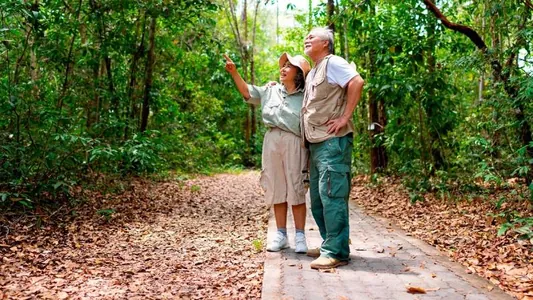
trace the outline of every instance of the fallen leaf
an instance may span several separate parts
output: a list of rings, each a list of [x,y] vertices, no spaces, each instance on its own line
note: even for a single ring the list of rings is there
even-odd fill
[[[426,290],[424,288],[413,286],[407,286],[407,292],[413,294],[426,294]]]
[[[328,269],[319,269],[319,272],[324,273],[336,273],[336,269],[334,268],[330,268]]]

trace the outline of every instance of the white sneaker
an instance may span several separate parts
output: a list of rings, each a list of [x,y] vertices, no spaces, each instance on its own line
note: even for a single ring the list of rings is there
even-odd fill
[[[304,233],[297,232],[295,238],[295,244],[296,244],[295,248],[295,252],[298,253],[303,254],[307,253],[308,249],[306,242],[306,238]]]
[[[277,230],[276,236],[272,242],[267,248],[267,251],[272,252],[277,252],[281,250],[289,247],[287,236],[282,233],[278,231]]]

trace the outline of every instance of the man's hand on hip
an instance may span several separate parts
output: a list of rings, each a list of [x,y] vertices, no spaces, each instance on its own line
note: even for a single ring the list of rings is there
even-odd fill
[[[337,119],[329,120],[326,124],[328,127],[327,133],[329,134],[333,133],[336,135],[343,127],[347,125],[349,120],[347,117],[343,116],[341,116],[341,117]]]

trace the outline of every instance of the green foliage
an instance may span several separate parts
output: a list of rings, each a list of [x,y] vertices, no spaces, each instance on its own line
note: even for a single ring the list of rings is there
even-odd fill
[[[421,201],[425,192],[437,192],[443,197],[448,197],[450,190],[458,188],[467,192],[475,190],[479,184],[497,186],[504,184],[509,177],[516,177],[531,181],[533,157],[530,145],[524,143],[522,132],[533,123],[531,76],[526,74],[526,68],[512,63],[505,65],[505,59],[522,48],[531,49],[531,40],[518,38],[532,34],[528,24],[532,17],[523,4],[489,1],[468,5],[453,1],[443,3],[437,1],[437,5],[451,21],[469,26],[481,34],[488,47],[491,58],[476,49],[475,45],[465,36],[444,28],[422,2],[413,0],[397,2],[375,0],[362,2],[357,8],[350,2],[340,1],[339,13],[334,20],[337,31],[336,52],[355,62],[366,83],[365,90],[384,103],[387,121],[385,132],[375,137],[374,144],[368,142],[368,100],[366,92],[357,108],[355,122],[354,154],[356,170],[362,173],[368,171],[369,153],[372,146],[385,145],[389,161],[387,173],[401,174],[405,185],[410,192],[412,201]],[[500,34],[500,26],[510,22],[518,28],[504,34],[517,38],[516,44],[490,48],[492,38]],[[495,77],[491,63],[496,58],[504,67],[502,74],[510,74],[508,83]],[[494,22],[493,32],[480,30],[482,22]],[[515,10],[521,18],[512,17],[503,12],[510,9]],[[482,93],[479,94],[479,78],[483,78]],[[317,8],[320,12],[317,16],[324,16],[323,8]],[[529,61],[529,73],[533,66]],[[511,93],[514,86],[516,94]],[[523,113],[522,119],[517,113]],[[347,47],[341,48],[347,42]]]
[[[512,216],[508,217],[508,222],[502,224],[499,229],[497,233],[498,237],[504,235],[510,231],[519,235],[519,238],[529,240],[533,245],[533,217],[520,217],[515,214],[509,214]]]
[[[93,167],[97,167],[102,170],[107,172],[118,173],[122,172],[138,174],[141,173],[150,173],[158,171],[163,167],[164,159],[159,155],[166,150],[164,144],[157,139],[158,131],[151,131],[140,134],[134,134],[132,139],[128,140],[123,143],[114,146],[108,145],[98,145],[88,151],[88,160],[86,163]]]
[[[256,253],[262,252],[265,246],[263,240],[257,239],[255,240],[253,240],[252,243],[254,249]]]
[[[197,185],[192,185],[191,188],[191,192],[199,192],[201,189],[201,187]]]
[[[96,212],[99,216],[102,216],[108,223],[116,212],[115,209],[111,208],[109,209],[101,209]]]
[[[72,186],[89,182],[102,174],[120,177],[135,175],[164,174],[170,171],[204,173],[230,168],[241,169],[245,162],[259,166],[264,128],[260,124],[251,144],[244,139],[246,117],[249,112],[229,75],[224,70],[223,53],[229,53],[241,71],[252,53],[255,61],[254,83],[260,85],[279,78],[277,59],[281,53],[302,54],[302,42],[310,26],[324,26],[327,18],[325,2],[314,6],[311,12],[295,16],[297,26],[276,31],[273,12],[260,4],[253,53],[237,47],[225,2],[195,1],[42,1],[33,6],[23,1],[8,0],[0,3],[0,113],[4,116],[0,121],[0,205],[30,209],[41,203],[71,200]],[[502,186],[512,177],[533,187],[533,143],[527,140],[533,121],[533,88],[531,54],[533,36],[531,11],[521,2],[488,0],[480,2],[436,1],[437,5],[451,21],[469,26],[478,32],[488,46],[487,51],[478,51],[469,38],[443,27],[420,0],[399,1],[381,0],[351,2],[340,0],[334,18],[336,30],[336,53],[354,61],[367,84],[354,116],[354,171],[368,173],[371,147],[384,146],[389,164],[383,173],[401,175],[413,201],[422,201],[426,192],[436,192],[445,199],[455,190],[470,193],[479,192],[483,186]],[[369,112],[370,98],[381,103],[387,120],[383,132],[371,139]],[[248,11],[246,44],[251,46],[252,8]],[[493,67],[496,60],[503,68],[497,75]],[[150,39],[152,23],[155,27],[153,45]],[[140,129],[143,121],[148,122],[147,130]]]
[[[38,2],[33,6],[20,1],[5,1],[0,4],[0,112],[4,117],[0,122],[0,205],[33,208],[37,203],[70,200],[72,186],[98,179],[102,173],[114,176],[146,175],[174,170],[181,172],[203,172],[242,165],[244,144],[243,125],[247,109],[224,68],[221,54],[234,47],[224,28],[217,28],[217,21],[225,21],[219,5],[209,1],[153,2],[93,1],[54,1]],[[147,90],[151,23],[155,19],[153,81]],[[148,102],[147,131],[139,128]]]

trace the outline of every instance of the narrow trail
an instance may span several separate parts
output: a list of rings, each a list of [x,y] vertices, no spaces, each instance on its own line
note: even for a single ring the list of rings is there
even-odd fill
[[[264,256],[261,243],[265,240],[268,212],[264,206],[256,172],[247,172],[239,175],[221,175],[200,178],[184,182],[166,182],[152,183],[140,181],[133,182],[126,192],[113,196],[103,196],[98,193],[90,193],[86,195],[91,200],[70,220],[58,225],[45,225],[39,231],[31,224],[21,224],[0,240],[0,299],[175,299],[199,299],[212,298],[251,299],[260,298],[262,281]],[[99,209],[111,209],[116,211],[107,219],[95,213]]]

